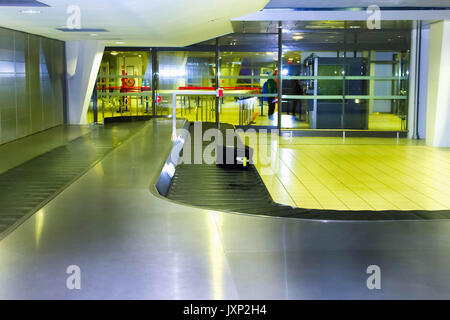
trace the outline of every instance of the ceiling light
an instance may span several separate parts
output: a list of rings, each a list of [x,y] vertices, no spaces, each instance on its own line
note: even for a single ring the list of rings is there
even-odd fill
[[[296,35],[292,37],[293,39],[297,41],[298,40],[302,39],[305,37],[298,35]]]
[[[28,9],[23,9],[25,10],[21,10],[20,13],[25,14],[39,14],[42,12],[38,10]]]
[[[267,55],[273,55],[276,53],[274,52],[266,52]]]
[[[115,44],[125,44],[125,42],[123,41],[116,41]]]
[[[89,35],[92,36],[94,37],[98,35],[94,33],[93,33]]]
[[[118,52],[116,51],[112,51],[111,54],[112,55],[114,56],[118,54]]]
[[[349,27],[352,29],[359,29],[360,27],[361,26],[354,25]]]

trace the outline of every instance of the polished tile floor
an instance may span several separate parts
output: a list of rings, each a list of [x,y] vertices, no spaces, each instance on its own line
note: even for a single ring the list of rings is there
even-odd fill
[[[0,242],[0,299],[402,299],[448,299],[450,295],[450,221],[333,222],[251,216],[202,209],[175,203],[157,195],[154,190],[154,184],[171,150],[171,122],[166,120],[153,120],[131,138],[109,153],[106,157]],[[381,268],[381,290],[369,290],[366,285],[369,275],[366,270],[372,264]],[[81,290],[69,290],[66,285],[68,277],[67,268],[73,265],[79,266],[81,273]],[[440,164],[443,152],[435,161]],[[419,158],[414,151],[410,156]]]
[[[345,210],[435,210],[450,209],[450,149],[429,147],[407,139],[369,138],[347,138],[344,143],[343,138],[282,137],[271,142],[270,151],[256,157],[258,170],[275,201],[299,207]],[[258,147],[258,139],[252,136],[249,140],[252,147]]]

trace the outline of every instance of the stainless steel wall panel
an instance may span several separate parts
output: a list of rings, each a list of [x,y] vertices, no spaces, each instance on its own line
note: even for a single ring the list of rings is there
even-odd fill
[[[42,119],[42,128],[45,129],[55,126],[54,111],[54,106],[52,90],[52,86],[50,78],[52,60],[51,39],[41,38],[40,57],[40,91],[41,97]]]
[[[40,38],[37,36],[29,35],[28,43],[26,72],[27,74],[27,87],[28,95],[30,99],[31,111],[31,126],[32,132],[35,132],[43,130],[43,115],[41,102],[40,87]]]
[[[16,135],[16,115],[15,92],[15,87],[14,78],[15,74],[14,57],[14,34],[5,30],[0,30],[0,143],[2,143],[14,139]]]
[[[14,140],[63,123],[65,76],[65,48],[63,42],[17,31],[0,28],[0,144]]]
[[[64,119],[64,109],[63,102],[64,104],[65,80],[65,46],[63,42],[59,41],[52,41],[52,71],[51,78],[53,90],[53,97],[54,113],[55,125],[63,123]]]
[[[31,115],[30,100],[27,93],[26,63],[26,54],[28,39],[28,35],[20,32],[15,32],[15,81],[16,97],[17,119],[17,139],[28,135],[32,133],[31,126]]]

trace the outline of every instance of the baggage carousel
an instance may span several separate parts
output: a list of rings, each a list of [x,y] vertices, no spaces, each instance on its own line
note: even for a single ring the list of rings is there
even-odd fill
[[[307,209],[276,203],[271,196],[254,165],[250,163],[247,168],[229,168],[203,162],[194,164],[193,153],[189,151],[191,159],[186,163],[173,163],[175,172],[166,191],[161,193],[168,198],[183,203],[199,207],[232,212],[278,217],[323,220],[368,221],[403,220],[422,220],[436,219],[441,220],[450,218],[450,210],[386,210],[382,211],[364,210],[341,210]],[[211,129],[219,131],[225,141],[227,139],[226,130],[234,130],[234,126],[227,124],[222,124],[218,127],[215,123],[200,123],[197,134],[202,134]],[[189,145],[183,145],[182,152],[186,148],[194,151],[196,140],[194,136],[194,123],[186,122],[185,129],[190,133]],[[202,143],[200,154],[203,155],[211,142],[207,141]],[[236,141],[239,145],[244,146],[238,135],[234,133],[232,145]],[[173,147],[179,149],[179,145]]]

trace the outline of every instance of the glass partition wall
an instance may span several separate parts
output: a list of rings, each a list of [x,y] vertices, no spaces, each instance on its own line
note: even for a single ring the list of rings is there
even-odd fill
[[[157,103],[156,114],[163,116],[172,114],[172,95],[174,91],[182,90],[201,91],[208,91],[215,90],[215,51],[164,51],[160,50],[158,53],[159,77],[159,83],[157,93],[161,100]],[[186,118],[190,121],[200,121],[215,122],[215,106],[216,100],[215,96],[207,95],[177,95],[177,117],[181,117]]]
[[[410,49],[410,31],[407,25],[396,26],[392,29],[386,28],[382,30],[366,30],[364,22],[329,22],[291,23],[283,34],[283,93],[282,114],[288,114],[292,119],[289,124],[282,123],[282,128],[330,129],[393,131],[405,131],[407,122],[409,49]]]
[[[87,117],[88,123],[97,122],[103,122],[104,118],[118,117],[123,116],[139,116],[152,114],[152,56],[150,50],[130,51],[105,50],[98,74],[96,84],[89,107]]]
[[[177,99],[177,116],[193,121],[218,121],[240,126],[268,127],[295,130],[309,129],[320,130],[406,131],[408,112],[408,75],[410,48],[410,22],[390,22],[381,30],[367,30],[364,22],[322,21],[299,21],[279,24],[272,22],[248,22],[234,24],[235,33],[184,48],[155,48],[136,51],[122,51],[117,48],[106,50],[99,72],[96,89],[88,116],[89,122],[94,122],[97,109],[96,122],[102,122],[102,117],[132,116],[137,115],[172,116],[172,93],[179,90],[214,91],[217,83],[224,93],[222,98],[204,94],[180,95]]]
[[[277,96],[276,88],[270,92],[267,88],[267,82],[275,84],[278,78],[276,74],[278,59],[278,35],[273,33],[263,34],[235,34],[222,37],[219,41],[220,55],[220,67],[219,84],[224,90],[224,97],[221,102],[220,115],[221,121],[240,126],[252,125],[277,127],[277,114],[270,115],[269,105],[276,105],[272,102]]]

